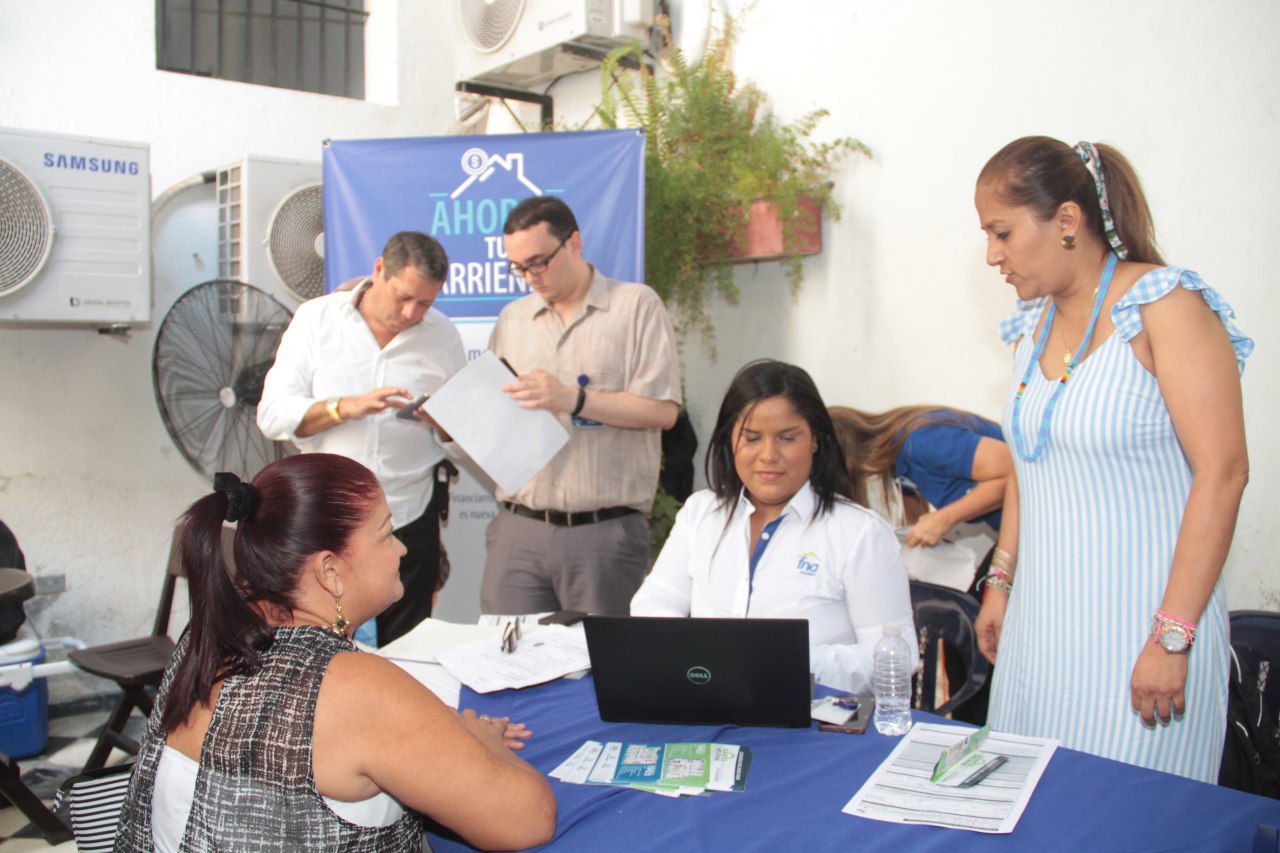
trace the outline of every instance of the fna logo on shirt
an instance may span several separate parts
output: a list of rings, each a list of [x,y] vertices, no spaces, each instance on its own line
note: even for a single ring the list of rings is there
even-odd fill
[[[817,555],[812,552],[807,552],[800,556],[797,566],[798,571],[802,574],[809,576],[816,575],[820,568],[820,561]]]

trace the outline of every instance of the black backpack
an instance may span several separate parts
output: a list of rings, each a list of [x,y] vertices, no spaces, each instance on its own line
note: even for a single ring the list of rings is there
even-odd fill
[[[1219,780],[1219,785],[1280,800],[1280,734],[1275,713],[1265,708],[1258,680],[1258,673],[1246,670],[1232,647],[1228,695],[1227,728]]]

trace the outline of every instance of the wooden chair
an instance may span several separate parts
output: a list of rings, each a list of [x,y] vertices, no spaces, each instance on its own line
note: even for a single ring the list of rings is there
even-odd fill
[[[108,719],[85,766],[85,771],[104,767],[113,749],[118,747],[133,755],[137,755],[139,744],[123,732],[134,710],[150,715],[153,705],[152,690],[158,688],[175,646],[174,641],[167,635],[178,578],[186,576],[179,552],[179,529],[175,529],[156,615],[151,634],[139,638],[72,651],[67,655],[73,664],[84,671],[114,681],[123,691]]]

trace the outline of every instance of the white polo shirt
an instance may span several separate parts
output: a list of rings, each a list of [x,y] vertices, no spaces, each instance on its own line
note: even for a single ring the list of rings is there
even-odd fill
[[[414,396],[433,392],[465,365],[466,357],[459,333],[447,317],[432,307],[421,322],[399,333],[384,347],[380,347],[353,300],[369,286],[368,280],[353,291],[340,291],[302,303],[284,334],[274,364],[265,379],[262,399],[257,410],[257,423],[264,435],[273,440],[291,440],[301,451],[335,453],[358,461],[372,470],[385,491],[395,527],[401,527],[423,515],[433,491],[432,471],[444,455],[432,428],[419,420],[396,419],[394,409],[345,422],[308,437],[298,437],[295,432],[309,408],[318,400],[362,395],[379,387],[404,387]]]
[[[751,578],[750,517],[754,509],[743,491],[730,513],[718,508],[715,494],[707,489],[692,495],[678,514],[671,533],[653,569],[631,603],[632,615],[761,618],[804,618],[809,620],[810,666],[818,682],[843,691],[858,692],[870,690],[873,651],[887,623],[898,623],[914,655],[917,647],[907,575],[900,557],[901,547],[891,528],[873,512],[841,498],[827,514],[815,517],[816,498],[807,482],[785,507]]]

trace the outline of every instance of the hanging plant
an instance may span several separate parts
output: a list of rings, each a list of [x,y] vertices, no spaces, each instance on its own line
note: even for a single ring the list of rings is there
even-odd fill
[[[766,200],[782,225],[781,253],[793,294],[802,282],[802,235],[814,229],[813,209],[838,221],[840,210],[832,195],[832,176],[838,163],[849,154],[871,155],[867,146],[850,136],[822,142],[813,139],[814,130],[829,113],[821,108],[787,124],[768,111],[765,95],[751,83],[740,83],[731,68],[730,55],[738,31],[731,18],[697,63],[689,64],[680,49],[670,46],[670,28],[666,29],[670,70],[656,75],[649,67],[640,44],[616,49],[605,60],[602,69],[602,99],[596,111],[605,128],[640,127],[646,133],[645,174],[646,281],[663,297],[682,336],[696,332],[714,357],[714,333],[706,307],[713,292],[734,303],[739,295],[733,276],[732,259],[743,250],[746,226],[753,201]],[[625,66],[639,64],[638,72],[625,71]]]

